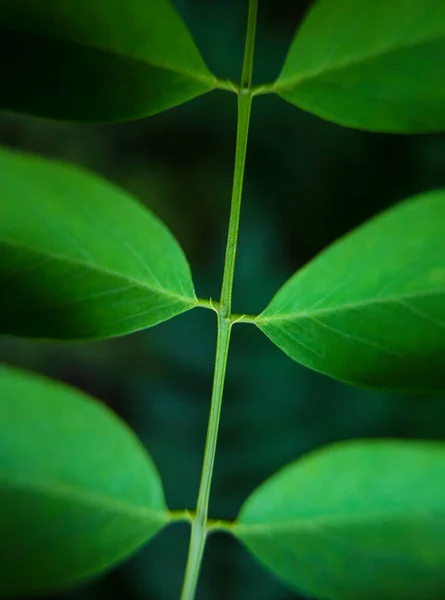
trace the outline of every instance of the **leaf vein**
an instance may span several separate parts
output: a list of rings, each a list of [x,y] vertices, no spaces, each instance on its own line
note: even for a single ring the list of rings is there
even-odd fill
[[[316,70],[301,74],[292,80],[285,80],[280,84],[280,78],[272,85],[272,89],[276,94],[280,92],[304,82],[307,80],[314,79],[320,76],[326,76],[326,74],[344,70],[353,67],[359,66],[364,63],[383,58],[402,50],[415,48],[422,45],[431,43],[440,42],[445,39],[445,33],[431,38],[420,39],[396,46],[388,46],[365,56],[357,56],[332,65],[328,68],[322,67]]]
[[[403,295],[398,297],[376,298],[346,304],[338,306],[322,308],[311,312],[306,309],[300,312],[292,313],[279,314],[275,311],[272,316],[261,316],[266,313],[267,309],[256,318],[257,323],[263,323],[275,321],[290,320],[294,320],[306,318],[311,318],[312,315],[330,314],[350,310],[354,310],[369,306],[383,304],[400,303],[401,300],[408,300],[412,298],[423,298],[445,294],[445,290],[441,289],[433,290]]]
[[[158,288],[150,285],[146,282],[140,281],[118,272],[93,264],[60,254],[39,250],[24,244],[18,244],[6,239],[4,243],[15,248],[21,248],[47,257],[54,260],[71,264],[76,266],[80,266],[90,270],[101,274],[119,278],[126,281],[130,284],[143,290],[157,293],[191,305],[198,303],[196,298],[191,299],[168,291],[164,288]]]

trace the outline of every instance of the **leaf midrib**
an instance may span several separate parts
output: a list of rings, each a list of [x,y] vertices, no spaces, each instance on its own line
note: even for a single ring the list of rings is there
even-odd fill
[[[445,294],[444,288],[427,292],[421,292],[396,296],[388,297],[380,299],[372,299],[326,308],[322,308],[311,311],[302,311],[294,313],[283,314],[267,317],[261,317],[261,313],[255,320],[256,324],[278,321],[311,318],[316,315],[330,314],[345,311],[357,309],[378,304],[395,303],[415,298],[419,298]]]
[[[429,38],[421,39],[397,46],[389,46],[371,54],[353,57],[348,60],[341,61],[328,67],[308,72],[295,77],[292,81],[286,80],[280,85],[280,80],[281,74],[272,86],[272,92],[279,93],[298,85],[310,79],[314,79],[321,76],[325,76],[330,73],[345,70],[349,68],[359,66],[364,63],[380,59],[393,53],[430,43],[434,43],[445,39],[445,31],[443,34]]]
[[[100,51],[113,56],[123,57],[134,61],[144,65],[148,65],[152,67],[169,71],[177,75],[186,76],[199,82],[208,84],[215,89],[218,79],[214,76],[208,77],[203,76],[191,71],[184,70],[182,71],[167,63],[163,63],[152,59],[148,60],[144,60],[138,56],[135,56],[128,53],[119,52],[103,47],[99,44],[94,45],[82,43],[74,39],[64,39],[61,37],[45,34],[28,29],[20,29],[17,28],[8,30],[14,32],[31,34],[46,39],[57,41],[64,43],[76,45],[87,49]],[[207,67],[203,60],[203,65],[208,71]],[[196,51],[200,57],[199,51],[195,48]]]
[[[407,509],[399,510],[398,509],[369,511],[365,513],[358,513],[351,516],[347,514],[311,516],[298,518],[287,521],[272,522],[266,523],[251,523],[235,522],[233,529],[248,530],[258,531],[266,534],[272,531],[282,531],[297,530],[303,527],[310,528],[312,527],[317,528],[324,525],[330,526],[331,525],[342,526],[344,525],[371,522],[378,520],[385,521],[389,518],[402,520],[415,518],[417,514],[425,516],[425,506],[420,509],[414,507],[412,511]],[[445,514],[445,509],[442,503],[438,501],[437,506],[434,504],[427,507],[429,517],[432,511]]]
[[[164,511],[136,505],[116,500],[99,494],[85,493],[73,487],[58,483],[46,482],[27,481],[18,479],[12,481],[5,478],[5,473],[0,473],[0,481],[6,489],[13,489],[22,490],[29,493],[60,499],[66,499],[78,504],[89,506],[104,508],[111,513],[120,513],[130,518],[134,518],[149,521],[156,521],[165,522],[169,515],[167,507]]]
[[[53,253],[41,250],[26,244],[19,244],[12,242],[7,239],[0,240],[0,244],[8,245],[14,248],[23,249],[57,261],[65,262],[76,266],[80,266],[95,272],[117,278],[127,282],[140,289],[157,293],[190,305],[193,307],[197,305],[198,301],[196,297],[192,299],[181,295],[172,293],[167,290],[153,286],[118,272],[73,258],[62,254]]]

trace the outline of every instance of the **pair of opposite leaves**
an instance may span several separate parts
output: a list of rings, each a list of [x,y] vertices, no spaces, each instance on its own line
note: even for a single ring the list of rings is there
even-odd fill
[[[232,85],[217,79],[206,66],[188,30],[167,0],[103,0],[96,2],[81,0],[0,0],[0,41],[3,57],[0,105],[3,109],[74,121],[122,121],[135,119],[159,112],[217,88],[234,89]],[[445,55],[445,6],[442,0],[372,0],[317,0],[295,37],[280,75],[275,83],[257,88],[258,93],[275,93],[301,108],[343,125],[377,131],[419,132],[443,129],[445,125],[445,85],[443,75]]]
[[[0,366],[0,387],[4,401],[0,404],[1,463],[0,560],[0,598],[59,589],[99,573],[123,559],[175,519],[167,507],[160,478],[153,463],[132,431],[103,405],[81,393],[53,381]],[[445,588],[445,510],[443,502],[443,475],[445,468],[445,453],[440,442],[365,441],[337,443],[291,464],[260,486],[245,502],[235,523],[227,527],[261,562],[288,584],[318,597],[334,600],[440,600]]]
[[[179,245],[160,221],[123,191],[74,167],[6,150],[0,150],[0,287],[0,333],[49,339],[96,339],[122,335],[157,324],[198,305],[189,266]],[[279,347],[295,360],[322,373],[353,384],[380,389],[435,392],[445,390],[445,192],[431,192],[409,200],[373,219],[331,246],[289,280],[254,322]]]

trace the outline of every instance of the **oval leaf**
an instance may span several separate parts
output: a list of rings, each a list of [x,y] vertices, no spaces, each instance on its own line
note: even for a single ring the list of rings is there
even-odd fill
[[[254,555],[285,582],[307,593],[329,600],[438,600],[445,597],[445,489],[443,483],[445,468],[445,447],[442,443],[381,441],[340,443],[316,452],[285,468],[258,488],[245,503],[233,531]]]
[[[288,281],[256,320],[256,324],[280,348],[295,360],[313,369],[345,382],[372,388],[417,392],[437,392],[445,389],[445,193],[437,190],[406,201],[373,219],[329,247]]]
[[[0,332],[22,336],[61,339],[103,338],[121,335],[147,327],[168,319],[195,306],[197,302],[188,264],[178,244],[163,224],[122,190],[79,169],[59,163],[0,149]]]
[[[167,0],[102,0],[98,2],[81,0],[15,0],[0,0],[0,46],[3,57],[12,57],[3,61],[0,94],[0,108],[63,120],[104,122],[130,120],[154,114],[180,104],[215,88],[216,80],[206,67],[186,27]]]
[[[445,3],[441,0],[338,0],[317,0],[295,37],[281,74],[272,88],[287,101],[321,117],[348,127],[385,132],[431,132],[445,129],[445,84],[443,76],[443,67],[445,60]]]
[[[164,526],[169,519],[159,476],[150,458],[132,431],[103,405],[81,393],[50,380],[5,367],[0,368],[0,597],[7,597],[54,589],[69,585],[101,572],[127,556]]]

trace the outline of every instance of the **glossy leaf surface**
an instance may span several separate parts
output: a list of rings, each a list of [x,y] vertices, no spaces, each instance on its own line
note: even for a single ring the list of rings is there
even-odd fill
[[[213,89],[217,82],[205,65],[186,27],[167,0],[101,0],[97,2],[86,0],[0,0],[0,47],[3,58],[0,97],[0,108],[51,118],[76,121],[122,121],[135,119],[156,113],[180,104]]]
[[[404,202],[369,221],[328,248],[291,278],[281,289],[255,322],[274,343],[295,360],[313,369],[342,381],[366,387],[394,390],[438,392],[445,389],[445,192],[438,191],[424,194]]]
[[[284,66],[274,88],[284,99],[323,118],[345,126],[374,131],[412,133],[445,130],[445,81],[443,77],[443,66],[445,62],[445,3],[441,0],[336,0],[318,0],[314,4],[294,39]]]
[[[101,572],[127,556],[156,533],[169,519],[159,476],[150,458],[132,431],[102,404],[75,390],[50,380],[2,366],[0,373],[0,597],[8,597],[64,587]]]
[[[286,583],[306,593],[328,600],[439,600],[445,596],[445,489],[442,481],[445,468],[445,447],[442,443],[381,441],[359,441],[336,444],[316,452],[286,467],[258,488],[245,503],[233,532],[260,561]]]
[[[124,191],[75,167],[0,149],[0,332],[14,335],[60,339],[104,338],[121,335],[159,323],[193,307],[196,302],[189,266],[178,244],[162,223]]]

